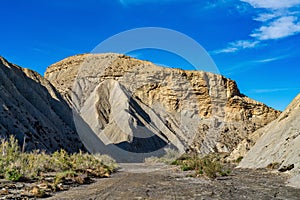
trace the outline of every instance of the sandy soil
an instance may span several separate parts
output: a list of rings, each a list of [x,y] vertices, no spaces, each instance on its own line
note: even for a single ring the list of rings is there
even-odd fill
[[[272,173],[265,170],[256,170],[234,169],[229,177],[221,177],[213,181],[203,178],[195,178],[187,177],[188,172],[182,172],[175,166],[169,166],[162,164],[121,164],[121,169],[109,178],[101,179],[90,185],[86,185],[71,189],[67,191],[58,193],[48,199],[97,199],[101,200],[130,199],[164,199],[168,200],[189,199],[241,199],[300,199],[300,190],[285,186],[286,177],[282,174]]]

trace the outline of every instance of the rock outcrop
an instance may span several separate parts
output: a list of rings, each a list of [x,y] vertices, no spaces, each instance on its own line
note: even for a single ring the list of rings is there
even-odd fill
[[[97,145],[115,145],[127,151],[137,153],[149,153],[168,145],[176,148],[181,151],[190,150],[205,154],[211,152],[230,152],[244,139],[251,133],[277,118],[280,112],[268,107],[241,94],[235,82],[220,75],[198,71],[186,71],[179,69],[163,68],[146,61],[139,60],[120,54],[85,54],[67,58],[49,67],[45,72],[45,76],[76,111],[75,116],[80,118],[77,129],[81,130],[82,126],[86,126],[82,139],[88,138],[84,135],[88,132],[95,140],[83,141],[90,151],[98,151]]]
[[[81,149],[85,149],[77,133],[74,125],[72,112],[68,105],[65,101],[52,85],[44,78],[37,73],[31,70],[22,68],[8,62],[4,58],[0,57],[0,136],[3,140],[13,134],[18,140],[20,144],[24,147],[26,151],[30,151],[36,149],[44,150],[50,152],[63,148],[70,152],[75,152]]]
[[[254,134],[258,135],[262,135],[255,144],[246,155],[239,165],[239,167],[244,168],[263,168],[268,166],[274,168],[278,168],[278,170],[282,172],[289,171],[294,175],[289,184],[300,188],[300,149],[299,151],[300,143],[300,95],[298,95],[282,114],[275,120],[255,133]]]

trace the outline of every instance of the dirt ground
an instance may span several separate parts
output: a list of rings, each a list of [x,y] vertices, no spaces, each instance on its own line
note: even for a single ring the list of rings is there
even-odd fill
[[[188,173],[180,171],[177,166],[170,166],[162,164],[121,164],[121,169],[109,178],[103,179],[99,179],[94,183],[90,185],[86,185],[71,189],[67,191],[58,193],[48,199],[94,199],[105,200],[126,199],[130,200],[135,199],[139,200],[146,199],[164,199],[168,200],[189,199],[220,199],[224,200],[245,199],[291,199],[300,200],[300,190],[285,186],[286,175],[271,173],[265,170],[256,170],[234,169],[229,177],[221,177],[213,181],[203,178],[197,178],[187,177]]]

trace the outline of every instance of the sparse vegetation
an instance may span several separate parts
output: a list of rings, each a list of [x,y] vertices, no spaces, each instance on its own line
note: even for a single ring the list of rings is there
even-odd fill
[[[230,170],[225,167],[221,162],[219,156],[216,154],[212,154],[201,157],[196,155],[184,155],[171,163],[174,165],[179,165],[183,171],[188,171],[193,170],[196,172],[196,176],[205,176],[211,179],[215,179],[219,176],[226,176],[230,174]]]
[[[54,176],[52,183],[53,187],[67,179],[76,181],[76,177],[80,176],[84,174],[88,177],[107,177],[116,170],[117,166],[114,160],[105,155],[93,155],[81,152],[72,154],[68,154],[64,149],[51,154],[47,154],[43,152],[34,151],[36,152],[26,153],[21,151],[17,141],[12,135],[8,140],[2,139],[0,145],[0,177],[8,180],[15,181],[33,180],[40,181],[44,180],[45,176],[48,174],[53,174],[50,176]]]
[[[236,163],[240,163],[244,157],[243,156],[239,156],[236,160]]]

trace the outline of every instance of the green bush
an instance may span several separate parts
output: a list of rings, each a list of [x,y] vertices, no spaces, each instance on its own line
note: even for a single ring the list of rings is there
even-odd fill
[[[244,156],[240,156],[236,159],[236,163],[240,163],[242,161],[243,157]]]
[[[197,175],[204,175],[209,178],[214,179],[219,176],[226,176],[230,174],[230,170],[226,169],[224,165],[222,165],[218,156],[214,154],[213,154],[202,157],[200,157],[196,155],[184,155],[171,163],[174,165],[179,165],[183,171],[195,170],[196,174]]]
[[[18,181],[22,179],[38,179],[43,178],[43,173],[54,172],[58,174],[58,181],[60,179],[59,174],[66,174],[66,172],[76,172],[80,173],[91,174],[98,177],[105,177],[107,176],[116,170],[117,166],[114,160],[104,155],[94,155],[86,153],[81,152],[72,154],[68,154],[65,150],[62,149],[51,154],[47,154],[44,152],[39,152],[35,151],[30,153],[25,153],[20,151],[17,140],[12,136],[7,140],[1,140],[0,147],[0,176],[6,179],[14,181]]]
[[[19,170],[12,168],[13,169],[8,169],[5,171],[5,175],[4,177],[8,180],[15,181],[19,181],[21,179],[22,175]]]
[[[60,172],[55,175],[54,181],[54,185],[56,185],[63,182],[64,180],[69,179],[73,179],[76,175],[77,174],[73,171],[63,171],[65,172]]]

